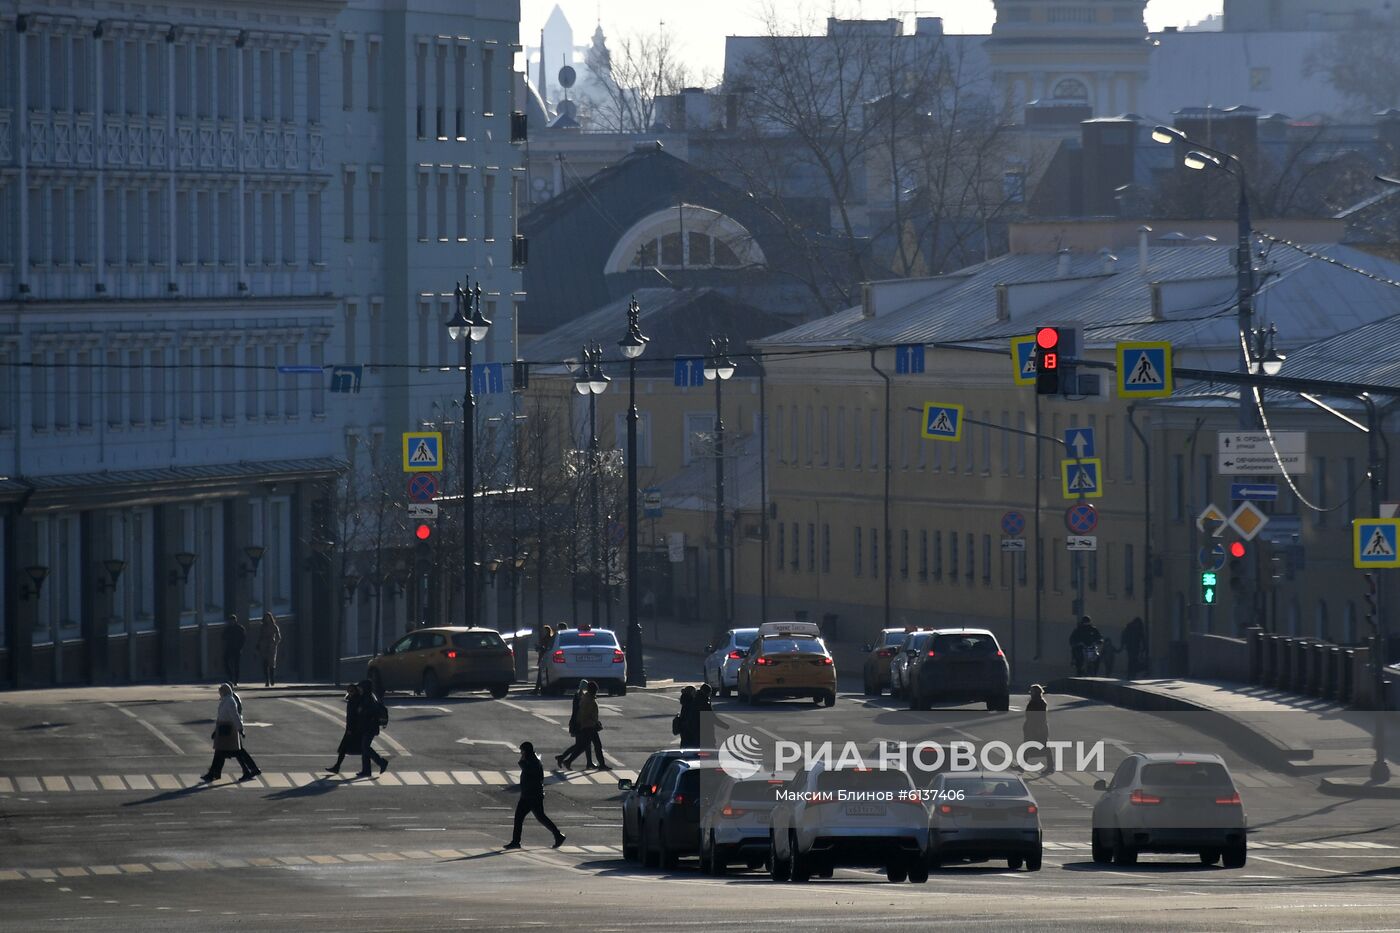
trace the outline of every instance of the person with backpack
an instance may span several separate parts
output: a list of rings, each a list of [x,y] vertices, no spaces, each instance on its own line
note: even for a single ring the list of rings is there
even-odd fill
[[[352,683],[348,687],[344,702],[346,706],[345,729],[338,748],[338,756],[334,765],[326,769],[329,773],[338,773],[341,765],[347,755],[361,754],[361,745],[359,715],[359,706],[361,699],[360,685]]]
[[[368,680],[362,680],[359,684],[358,726],[360,735],[361,770],[355,777],[371,777],[370,765],[371,759],[378,764],[380,774],[384,773],[388,766],[388,759],[378,754],[373,747],[373,740],[388,721],[388,712],[373,690],[373,683]]]

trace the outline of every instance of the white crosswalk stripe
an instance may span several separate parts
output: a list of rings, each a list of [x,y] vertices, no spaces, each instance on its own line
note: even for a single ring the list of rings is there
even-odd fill
[[[213,788],[272,789],[282,790],[325,783],[335,785],[342,784],[359,787],[389,787],[506,786],[515,783],[515,774],[495,770],[411,771],[391,771],[368,778],[340,774],[316,775],[306,772],[266,772],[246,782],[238,782],[236,774],[223,776],[219,781],[205,783],[195,774],[58,775],[0,777],[0,794],[20,793],[31,794],[110,791],[140,791],[173,792],[205,786]],[[636,772],[628,769],[613,769],[604,771],[553,772],[546,775],[546,783],[614,787],[620,778],[636,780]]]

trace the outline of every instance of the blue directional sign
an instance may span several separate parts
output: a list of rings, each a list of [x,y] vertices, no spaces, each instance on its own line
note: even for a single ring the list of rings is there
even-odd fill
[[[1389,568],[1400,567],[1400,518],[1378,518],[1374,519],[1358,519],[1353,521],[1354,567],[1364,569]]]
[[[360,392],[363,370],[363,365],[344,365],[332,367],[330,385],[330,392],[353,394]]]
[[[1231,488],[1231,501],[1277,501],[1279,494],[1279,488],[1277,484],[1267,483],[1232,483]]]
[[[675,357],[674,385],[680,387],[699,387],[704,385],[704,357]]]
[[[925,372],[925,346],[921,344],[902,344],[896,346],[895,358],[896,362],[896,374],[921,374]]]
[[[1091,458],[1096,456],[1095,445],[1095,431],[1091,426],[1081,428],[1071,428],[1065,431],[1064,442],[1069,456],[1078,459]]]
[[[1067,499],[1090,498],[1101,498],[1103,494],[1101,482],[1101,461],[1097,459],[1074,460],[1069,458],[1061,463],[1063,496]]]
[[[1035,342],[1034,335],[1012,338],[1010,343],[1012,360],[1014,365],[1013,380],[1016,385],[1035,385],[1037,372],[1034,356]]]
[[[964,409],[962,405],[928,402],[924,404],[922,436],[927,439],[949,441],[960,441],[961,431]]]
[[[473,364],[472,382],[474,395],[499,394],[504,391],[503,370],[502,364],[498,362]]]
[[[1146,398],[1170,396],[1172,392],[1172,346],[1166,342],[1120,342],[1116,346],[1118,385],[1118,396],[1124,398]]]

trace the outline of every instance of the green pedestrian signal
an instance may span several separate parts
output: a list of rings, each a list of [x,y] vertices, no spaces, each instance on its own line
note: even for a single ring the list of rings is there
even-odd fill
[[[1200,573],[1201,581],[1201,598],[1204,605],[1214,605],[1216,598],[1216,593],[1218,580],[1218,576],[1217,572],[1211,571],[1204,571]]]

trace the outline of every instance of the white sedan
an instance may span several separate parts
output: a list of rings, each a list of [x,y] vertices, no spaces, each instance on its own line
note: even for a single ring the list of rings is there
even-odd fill
[[[738,671],[746,652],[758,634],[758,628],[741,628],[728,630],[723,641],[717,645],[707,646],[703,667],[703,681],[711,685],[719,696],[728,697],[737,687]]]
[[[542,660],[542,688],[544,693],[559,693],[569,686],[576,686],[580,680],[587,679],[606,689],[610,695],[625,695],[627,670],[625,654],[613,631],[582,626],[577,629],[568,629],[558,632]]]

